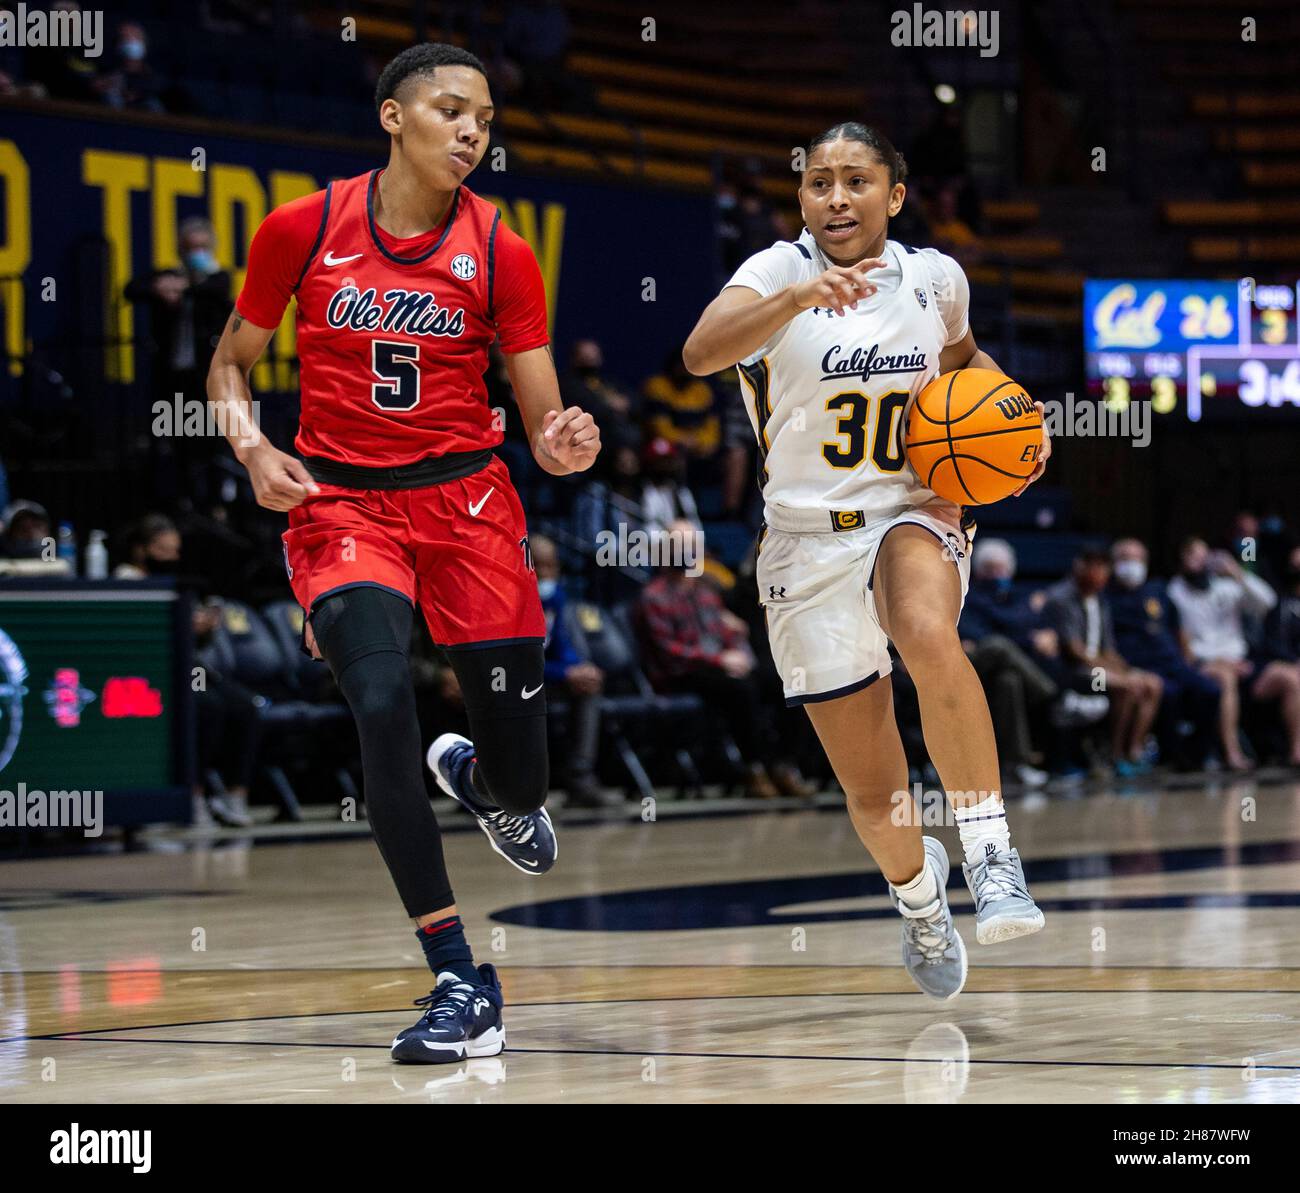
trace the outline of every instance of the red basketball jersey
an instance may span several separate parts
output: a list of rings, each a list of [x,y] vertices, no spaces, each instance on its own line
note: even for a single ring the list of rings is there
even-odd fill
[[[536,260],[524,240],[500,225],[499,209],[460,186],[442,228],[402,241],[378,229],[373,214],[380,170],[333,182],[325,190],[278,208],[261,226],[250,250],[247,280],[237,305],[241,315],[263,328],[276,326],[291,293],[296,295],[302,412],[295,446],[301,454],[366,466],[393,466],[448,452],[490,449],[504,437],[489,404],[484,379],[490,345],[500,331],[504,352],[524,351],[547,344],[545,297]]]

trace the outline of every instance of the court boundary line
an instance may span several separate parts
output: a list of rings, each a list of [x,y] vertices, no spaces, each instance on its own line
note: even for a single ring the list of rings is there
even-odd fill
[[[646,1057],[713,1060],[799,1061],[823,1061],[894,1064],[921,1063],[948,1063],[952,1058],[828,1055],[673,1052],[660,1050],[509,1048],[498,1055],[616,1056],[642,1059]],[[963,1062],[972,1065],[1008,1065],[1051,1068],[1079,1068],[1200,1069],[1241,1071],[1242,1063],[1165,1061],[1055,1061],[1018,1058],[968,1058]],[[387,1050],[391,1045],[285,1041],[231,1041],[132,1039],[113,1040],[100,1038],[87,1040],[43,1037],[58,1042],[74,1042],[233,1047],[238,1046]],[[1300,1065],[1255,1064],[1252,1071],[1300,1071]],[[401,1065],[405,1069],[417,1068],[434,1069],[440,1066]],[[469,1060],[487,1058],[468,1058],[456,1063],[463,1064]]]

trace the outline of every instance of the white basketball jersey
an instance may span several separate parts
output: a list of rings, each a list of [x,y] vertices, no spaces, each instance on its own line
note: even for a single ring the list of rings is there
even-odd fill
[[[761,449],[763,494],[769,522],[777,526],[833,511],[861,511],[868,523],[920,505],[955,508],[924,487],[905,460],[903,442],[906,417],[916,394],[936,375],[942,348],[966,336],[969,287],[957,262],[933,249],[914,249],[890,240],[881,254],[890,264],[869,273],[878,290],[842,316],[825,307],[803,311],[776,333],[771,341],[740,363],[741,389]],[[780,242],[748,259],[727,285],[749,286],[765,296],[823,273],[831,265],[806,228],[796,242]]]

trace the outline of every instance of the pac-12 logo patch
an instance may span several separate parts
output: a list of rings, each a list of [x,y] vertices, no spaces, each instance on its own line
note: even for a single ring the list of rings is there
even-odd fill
[[[916,288],[914,292],[919,304],[922,309],[926,309],[928,300],[926,292],[921,288]]]
[[[458,255],[451,261],[450,268],[454,276],[461,280],[467,281],[475,277],[477,270],[476,262],[473,256],[464,253]]]

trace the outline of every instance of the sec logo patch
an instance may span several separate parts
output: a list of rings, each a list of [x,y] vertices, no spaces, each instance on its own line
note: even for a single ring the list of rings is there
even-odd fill
[[[476,275],[477,269],[475,258],[468,254],[459,254],[452,261],[450,267],[453,275],[462,280],[470,280]]]

